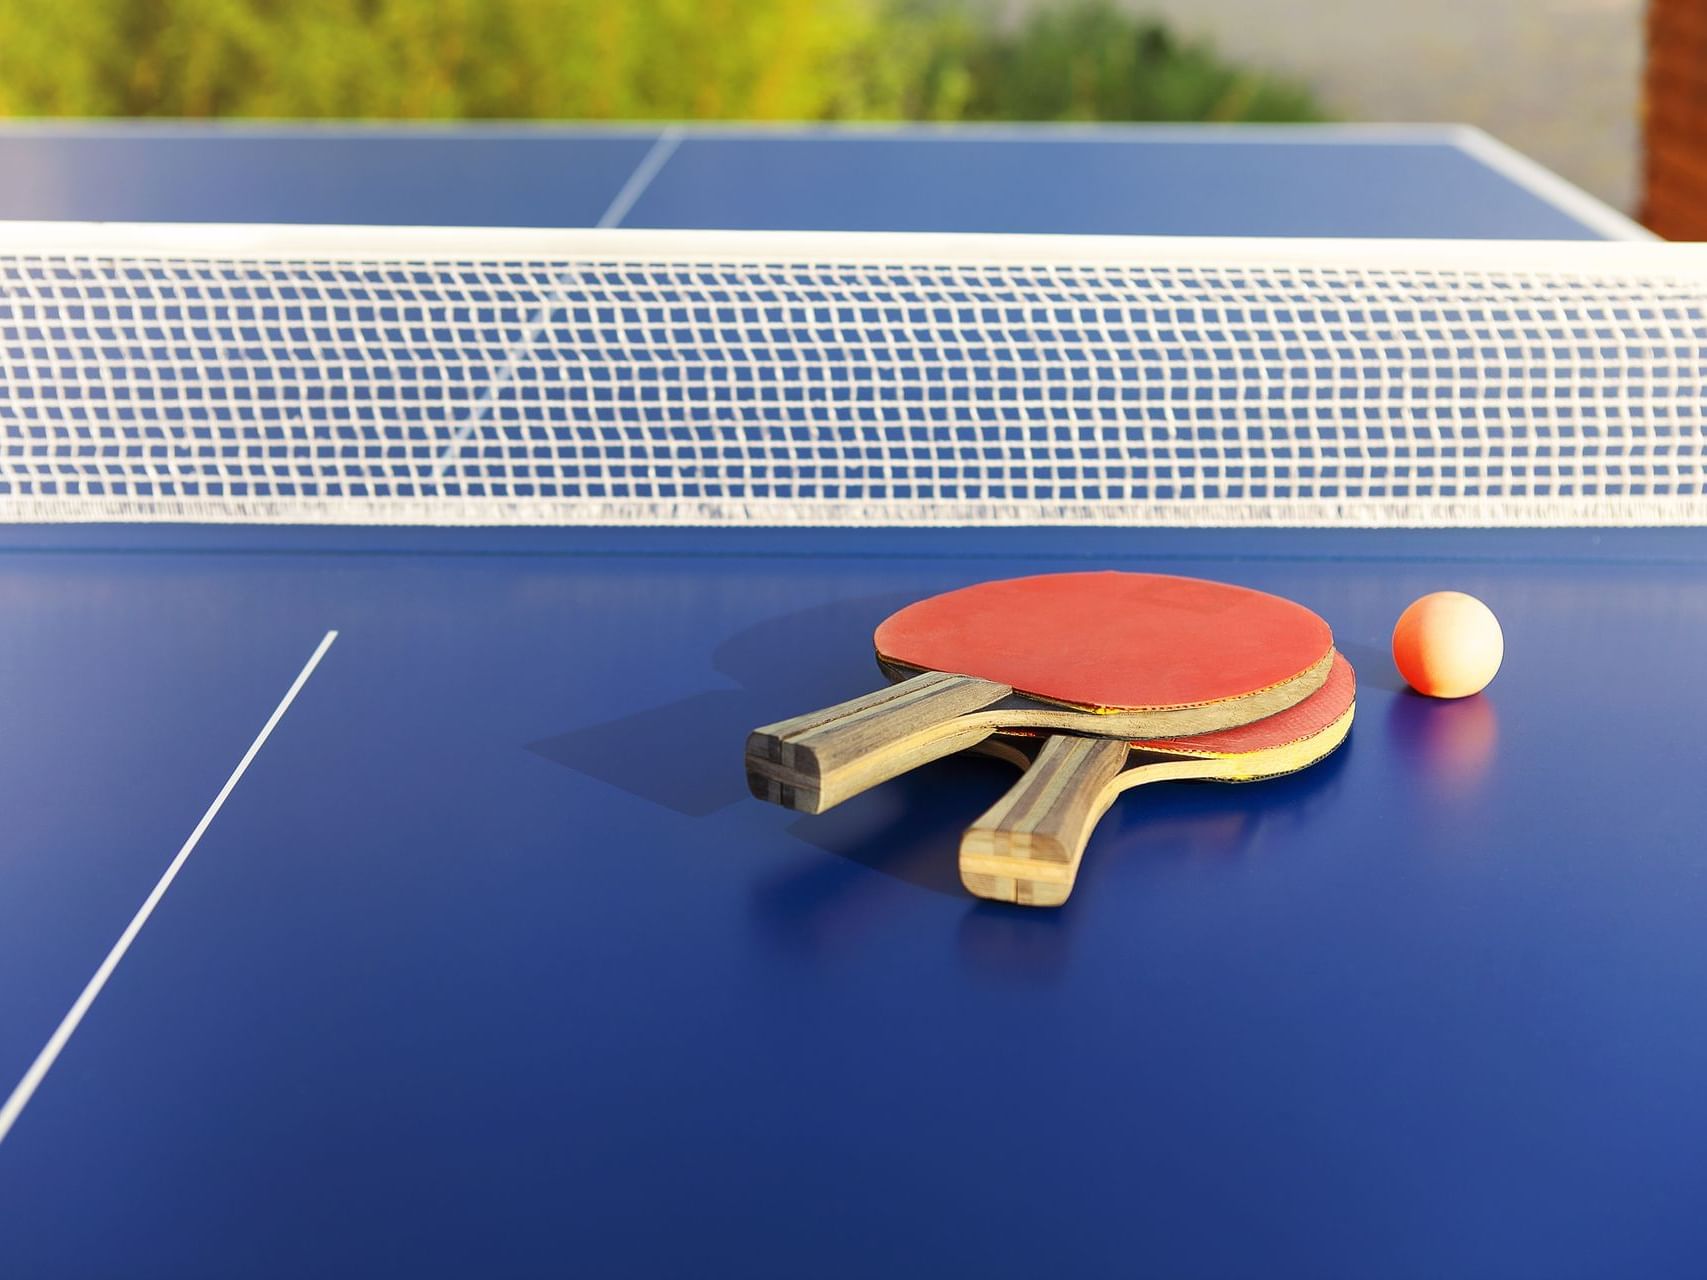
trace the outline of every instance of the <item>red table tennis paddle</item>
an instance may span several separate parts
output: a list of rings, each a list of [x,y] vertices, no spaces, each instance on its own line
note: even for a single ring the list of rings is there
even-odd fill
[[[1060,735],[1027,743],[1012,737],[1000,739],[1007,749],[990,752],[1011,759],[1016,751],[1035,755],[1020,782],[967,830],[960,845],[961,878],[968,889],[980,897],[1031,905],[1060,905],[1071,892],[1087,841],[1096,823],[1120,792],[1145,783],[1169,780],[1252,781],[1294,772],[1325,758],[1345,739],[1355,712],[1356,674],[1343,656],[1335,656],[1328,679],[1315,693],[1291,707],[1254,723],[1192,737],[1124,742],[1106,738]]]
[[[879,625],[874,638],[879,666],[899,683],[824,710],[763,727],[750,734],[745,755],[749,786],[758,797],[812,814],[921,764],[968,747],[1000,729],[1037,728],[1126,739],[1201,734],[1251,722],[1291,706],[1321,686],[1332,663],[1332,632],[1318,616],[1294,602],[1247,588],[1185,577],[1113,571],[1056,574],[980,583],[906,606]]]

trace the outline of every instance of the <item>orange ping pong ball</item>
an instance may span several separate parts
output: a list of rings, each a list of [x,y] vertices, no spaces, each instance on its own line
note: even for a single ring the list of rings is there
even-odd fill
[[[1471,595],[1455,591],[1440,591],[1423,596],[1405,608],[1393,632],[1393,656],[1400,673],[1417,692],[1438,698],[1460,698],[1480,692],[1493,678],[1503,659],[1503,634],[1497,618],[1485,604]]]

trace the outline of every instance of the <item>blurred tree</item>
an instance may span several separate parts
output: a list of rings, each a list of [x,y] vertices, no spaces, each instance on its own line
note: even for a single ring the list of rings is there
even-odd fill
[[[55,116],[658,119],[1310,119],[1319,114],[1306,93],[1238,70],[1101,0],[1042,9],[1017,27],[1003,27],[975,0],[390,0],[0,0],[0,114]]]
[[[1206,45],[1181,42],[1163,24],[1136,18],[1100,0],[1081,1],[1038,9],[1027,23],[1012,33],[985,30],[966,52],[968,93],[962,109],[966,117],[1014,120],[1078,120],[1291,121],[1321,118],[1308,92],[1224,63]]]

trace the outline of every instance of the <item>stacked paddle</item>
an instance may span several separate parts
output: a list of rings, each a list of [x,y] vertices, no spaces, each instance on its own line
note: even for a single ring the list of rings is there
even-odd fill
[[[1321,618],[1294,602],[1239,586],[1167,575],[1105,571],[1046,575],[982,583],[919,601],[883,620],[874,636],[879,668],[894,683],[848,702],[757,729],[748,738],[745,767],[756,797],[814,814],[928,761],[974,747],[1022,766],[1021,780],[965,833],[960,849],[961,880],[977,896],[1031,905],[1059,905],[1070,895],[1087,841],[1099,818],[1121,792],[1149,782],[1173,780],[1251,781],[1297,771],[1327,756],[1347,736],[1355,707],[1355,677]]]

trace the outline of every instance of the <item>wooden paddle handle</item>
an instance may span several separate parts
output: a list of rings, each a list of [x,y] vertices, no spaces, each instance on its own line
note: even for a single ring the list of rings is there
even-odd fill
[[[746,766],[749,786],[756,797],[807,813],[820,813],[862,791],[924,763],[974,745],[993,732],[990,724],[960,724],[960,717],[992,705],[1012,693],[1007,685],[942,673],[925,673],[862,697],[754,730],[747,741]]]
[[[1087,841],[1119,790],[1113,785],[1124,769],[1131,748],[1122,740],[1057,735],[1047,739],[1036,759],[1009,792],[966,830],[960,845],[961,879],[976,896],[1027,905],[1050,906],[1063,904],[1071,892]]]

